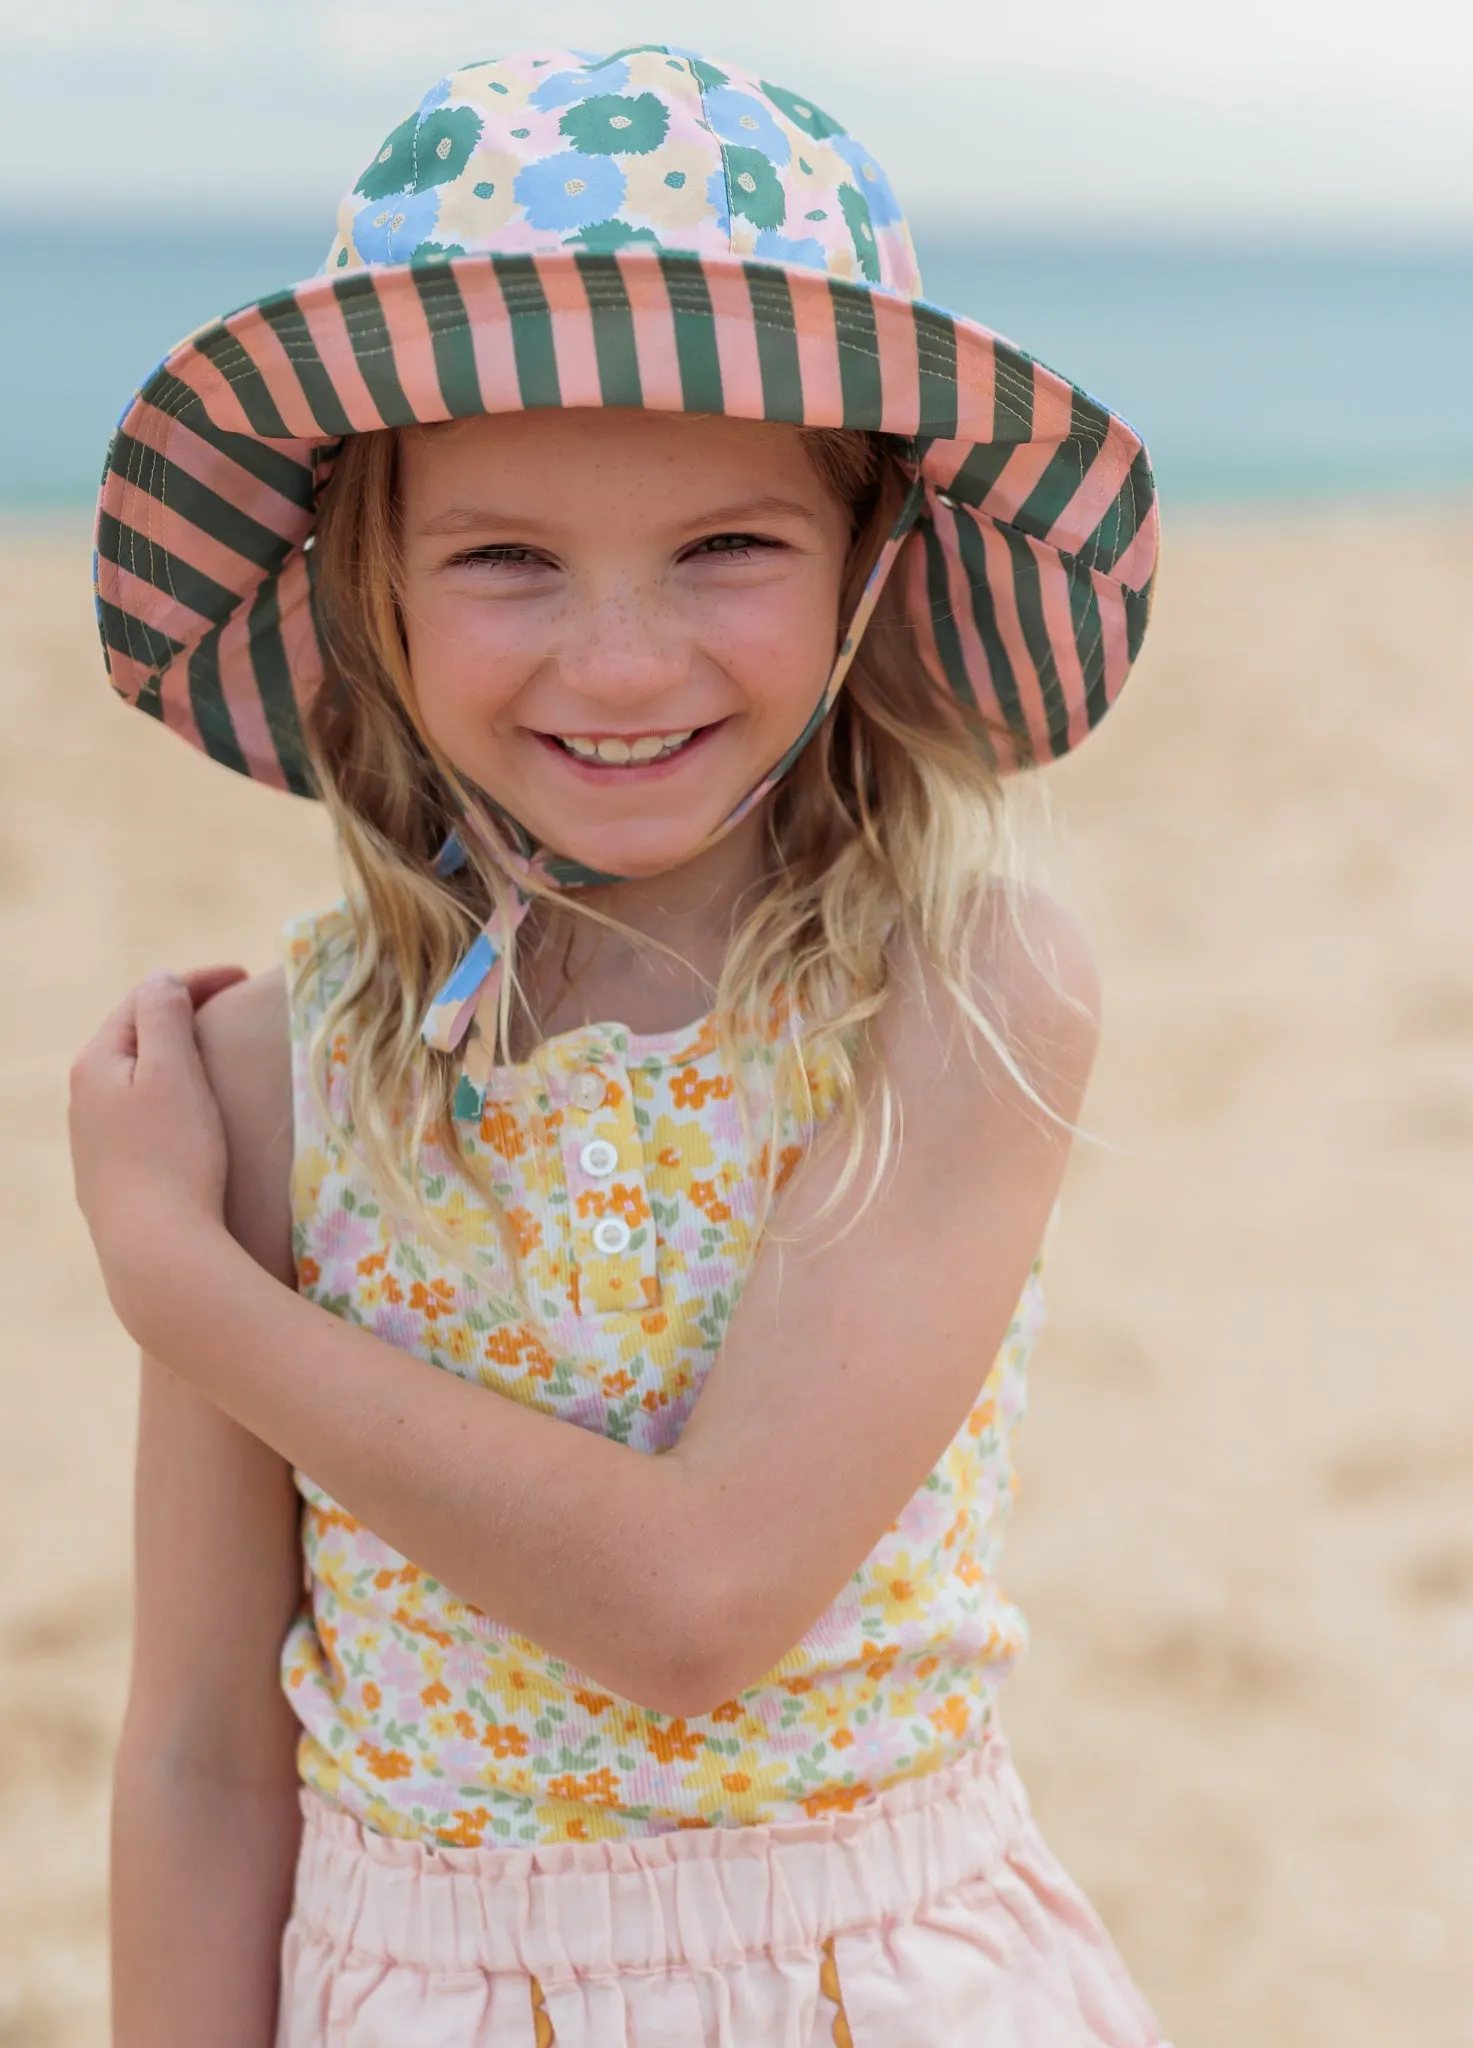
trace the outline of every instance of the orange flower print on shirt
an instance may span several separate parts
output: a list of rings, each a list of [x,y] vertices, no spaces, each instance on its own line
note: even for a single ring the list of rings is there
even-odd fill
[[[687,1192],[690,1201],[714,1223],[729,1221],[733,1212],[728,1203],[718,1196],[714,1182],[706,1180],[691,1180]]]
[[[359,1743],[357,1754],[362,1757],[373,1776],[380,1781],[389,1781],[407,1777],[411,1774],[413,1766],[409,1757],[404,1751],[394,1748],[383,1750],[367,1742]]]
[[[428,1283],[416,1280],[410,1286],[409,1307],[431,1321],[452,1314],[456,1305],[454,1288],[442,1277]]]
[[[576,1199],[577,1214],[583,1220],[611,1215],[619,1216],[633,1230],[649,1220],[651,1213],[643,1188],[637,1184],[616,1182],[607,1189],[593,1189],[580,1191]]]
[[[555,1360],[540,1338],[524,1325],[507,1325],[489,1334],[485,1341],[485,1355],[492,1363],[524,1367],[532,1378],[550,1379],[555,1367]]]
[[[794,1143],[780,1148],[773,1180],[773,1192],[779,1192],[786,1186],[804,1155],[805,1148]],[[758,1162],[758,1178],[765,1183],[771,1163],[771,1148],[764,1143]]]
[[[835,1785],[822,1788],[802,1798],[799,1803],[810,1819],[818,1819],[827,1813],[852,1811],[858,1804],[872,1796],[870,1785],[862,1782],[853,1786]]]
[[[548,1796],[553,1799],[587,1803],[601,1806],[614,1807],[620,1803],[621,1784],[611,1769],[605,1766],[585,1776],[569,1774],[552,1778],[547,1785]]]
[[[525,1258],[543,1242],[543,1232],[541,1223],[527,1208],[519,1206],[507,1210],[507,1220],[512,1230],[519,1257]]]
[[[482,1847],[492,1817],[485,1808],[479,1807],[470,1810],[458,1809],[452,1814],[449,1824],[440,1830],[438,1839],[449,1846],[468,1848]]]
[[[678,1758],[685,1761],[693,1761],[705,1747],[705,1736],[699,1732],[689,1729],[684,1717],[676,1717],[665,1727],[651,1727],[645,1735],[646,1748],[660,1761],[668,1763]]]
[[[482,1747],[489,1748],[496,1757],[522,1757],[528,1754],[528,1739],[522,1730],[513,1724],[489,1724],[481,1738]]]
[[[971,1720],[971,1708],[966,1699],[958,1694],[949,1694],[939,1706],[929,1711],[928,1717],[939,1733],[950,1735],[958,1740],[965,1736]]]
[[[480,1129],[481,1140],[493,1151],[508,1162],[521,1158],[527,1149],[527,1135],[521,1124],[511,1111],[501,1105],[488,1104],[483,1114]]]
[[[679,1108],[699,1110],[710,1100],[723,1101],[730,1099],[734,1092],[734,1079],[729,1073],[704,1078],[691,1067],[681,1068],[671,1079],[670,1089],[672,1099]]]

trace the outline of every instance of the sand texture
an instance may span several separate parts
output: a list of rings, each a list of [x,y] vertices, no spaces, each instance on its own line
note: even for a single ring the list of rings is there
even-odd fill
[[[1095,742],[1051,776],[1066,889],[1098,938],[1109,1014],[1089,1123],[1104,1142],[1078,1152],[1052,1266],[1052,1319],[1038,1359],[1007,1578],[1033,1620],[1034,1649],[1012,1686],[1007,1721],[1045,1831],[1099,1904],[1178,2048],[1471,2048],[1473,2035],[1473,1335],[1467,1246],[1473,1142],[1472,683],[1466,626],[1473,514],[1464,510],[1197,518],[1170,530],[1156,625],[1137,681]],[[127,983],[154,965],[272,958],[280,920],[335,893],[323,821],[310,807],[248,788],[109,701],[94,644],[82,533],[10,531],[1,556],[0,984],[4,1005],[4,1287],[12,1306],[0,1368],[0,2048],[103,2048],[106,1776],[125,1686],[133,1369],[71,1205],[62,1111],[69,1055]]]

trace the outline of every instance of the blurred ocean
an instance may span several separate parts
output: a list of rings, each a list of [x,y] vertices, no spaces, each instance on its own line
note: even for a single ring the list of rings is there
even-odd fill
[[[1473,490],[1473,246],[1356,246],[1339,243],[1000,241],[920,228],[917,237],[928,296],[996,328],[1121,411],[1148,441],[1167,503],[1362,497],[1380,490],[1412,495]],[[213,315],[316,270],[325,241],[320,233],[254,229],[233,222],[227,229],[0,231],[0,266],[10,282],[0,320],[0,379],[12,397],[0,420],[0,508],[58,511],[90,504],[109,433],[131,392],[170,345]]]

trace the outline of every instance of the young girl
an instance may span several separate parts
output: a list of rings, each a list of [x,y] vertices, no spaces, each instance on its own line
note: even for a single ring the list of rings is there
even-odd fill
[[[993,1704],[1023,1630],[993,1575],[1038,1300],[1036,1263],[1094,1052],[1096,994],[1086,945],[1058,908],[1008,881],[1000,778],[1079,744],[1116,696],[1144,633],[1157,531],[1147,459],[1127,425],[990,331],[925,305],[895,197],[871,155],[807,98],[679,50],[645,46],[599,60],[553,50],[471,65],[435,86],[366,163],[321,276],[206,326],[174,351],[133,400],[111,445],[98,524],[98,606],[114,687],[230,768],[328,803],[347,872],[347,903],[292,929],[286,974],[152,977],[78,1060],[72,1122],[79,1191],[118,1313],[142,1347],[136,1660],[114,1800],[114,1975],[117,2048],[623,2048],[1147,2046],[1160,2036],[1098,1920],[1037,1836]]]

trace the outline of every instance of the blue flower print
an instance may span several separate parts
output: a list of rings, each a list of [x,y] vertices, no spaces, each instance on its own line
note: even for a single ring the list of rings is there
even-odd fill
[[[755,243],[755,256],[781,264],[811,268],[826,273],[828,266],[827,253],[822,243],[815,238],[790,239],[768,228],[758,232]]]
[[[704,92],[703,106],[706,117],[720,139],[730,144],[761,151],[776,166],[786,165],[791,155],[791,147],[787,136],[761,100],[734,88],[722,87]]]
[[[544,79],[529,97],[529,105],[544,111],[568,106],[597,93],[617,93],[627,82],[630,69],[626,61],[607,61],[600,65],[582,70],[557,72]]]
[[[617,215],[624,201],[625,176],[613,158],[586,155],[569,149],[528,164],[517,174],[514,191],[532,227],[571,231]]]
[[[830,145],[849,167],[859,188],[867,202],[871,219],[876,226],[892,225],[903,218],[902,211],[886,176],[862,144],[846,134],[829,137]]]
[[[449,99],[454,75],[443,78],[423,95],[417,111],[421,119],[446,103]]]
[[[441,194],[439,187],[416,193],[403,191],[372,201],[357,212],[353,224],[353,243],[361,258],[368,264],[407,262],[417,247],[432,236],[439,213]]]

